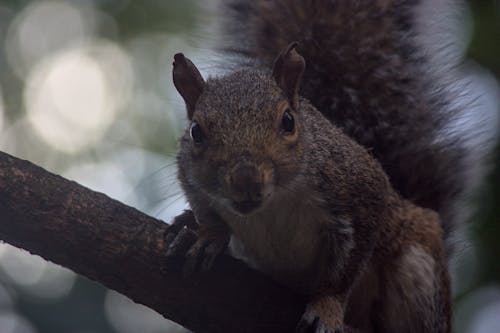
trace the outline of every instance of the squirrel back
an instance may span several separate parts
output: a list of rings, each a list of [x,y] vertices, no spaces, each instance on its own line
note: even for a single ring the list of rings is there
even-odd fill
[[[433,209],[440,214],[446,239],[454,225],[453,205],[465,186],[465,162],[467,150],[463,141],[450,133],[450,125],[461,113],[451,102],[447,87],[441,86],[442,80],[436,80],[430,61],[417,39],[416,15],[417,7],[424,1],[408,0],[336,0],[224,0],[230,22],[224,26],[227,34],[224,50],[238,56],[242,65],[249,60],[253,67],[270,68],[276,54],[293,40],[299,43],[297,49],[307,63],[299,93],[307,99],[333,123],[343,129],[345,133],[367,148],[382,165],[395,189],[405,198],[422,207]]]

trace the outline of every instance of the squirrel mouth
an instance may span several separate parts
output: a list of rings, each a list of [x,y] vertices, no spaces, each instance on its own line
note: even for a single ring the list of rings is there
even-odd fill
[[[233,201],[232,206],[237,212],[241,214],[246,215],[254,211],[261,206],[262,201],[244,200],[246,201],[241,201],[237,202]]]

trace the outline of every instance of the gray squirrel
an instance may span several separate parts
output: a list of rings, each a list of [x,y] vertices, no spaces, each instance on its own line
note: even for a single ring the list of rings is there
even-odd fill
[[[181,53],[174,56],[173,82],[186,104],[189,125],[181,139],[178,155],[178,177],[191,208],[176,218],[167,237],[170,247],[167,256],[178,255],[181,242],[191,241],[184,266],[186,272],[210,268],[214,260],[230,246],[232,252],[277,281],[307,296],[309,301],[296,332],[336,332],[351,329],[367,332],[451,332],[451,298],[448,262],[450,256],[449,237],[456,224],[453,206],[465,188],[467,146],[455,137],[446,137],[446,128],[458,113],[445,89],[429,70],[429,59],[416,42],[415,11],[424,0],[226,0],[224,16],[231,18],[226,26],[226,50],[252,61],[233,73],[205,81],[193,63]]]

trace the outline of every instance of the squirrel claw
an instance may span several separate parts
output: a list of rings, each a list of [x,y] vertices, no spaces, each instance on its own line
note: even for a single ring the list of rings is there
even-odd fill
[[[202,265],[202,270],[206,271],[210,269],[215,261],[216,258],[224,252],[228,245],[228,241],[223,240],[225,241],[210,242],[205,249],[204,258]]]
[[[168,228],[164,237],[166,250],[165,262],[161,269],[166,272],[168,268],[177,265],[182,265],[182,272],[185,277],[192,275],[195,271],[205,271],[210,269],[218,256],[224,252],[229,242],[229,234],[225,225],[221,224],[215,224],[201,225],[197,223],[194,215],[191,210],[187,210],[175,218],[173,222]],[[184,259],[183,263],[178,261]]]
[[[192,230],[196,230],[198,226],[195,216],[191,210],[185,210],[183,213],[175,217],[173,222],[169,225],[166,231],[164,239],[165,239],[165,243],[168,247],[176,237],[181,230],[186,227]]]
[[[161,265],[160,266],[160,270],[165,274],[172,270],[178,263],[179,258],[189,249],[196,240],[196,235],[194,231],[184,226],[178,233],[174,235],[173,239],[168,242],[166,238],[166,246],[167,248],[165,256]],[[168,233],[167,236],[171,236]]]
[[[225,238],[208,239],[201,236],[191,247],[186,254],[186,261],[183,270],[184,276],[188,276],[198,270],[205,271],[209,270],[218,256],[223,253],[227,246],[228,242]]]
[[[334,328],[332,328],[321,320],[317,315],[312,321],[304,318],[304,317],[300,320],[295,330],[295,333],[362,333],[359,331],[342,325]]]
[[[205,244],[202,240],[198,239],[191,247],[186,253],[185,258],[186,259],[183,268],[183,273],[184,277],[188,277],[196,271],[199,265],[200,257],[203,255]]]
[[[345,333],[341,328],[332,329],[317,316],[311,320],[303,317],[299,322],[295,330],[295,333]]]
[[[296,326],[295,333],[314,333],[317,331],[316,329],[318,325],[319,319],[319,317],[315,317],[312,322],[311,322],[303,317]]]
[[[296,333],[354,333],[354,331],[349,330],[343,323],[342,319],[343,315],[342,309],[342,305],[336,298],[329,296],[321,296],[310,302],[308,304],[304,313],[295,330]]]
[[[173,222],[168,227],[164,235],[164,239],[166,251],[164,261],[160,267],[161,271],[165,273],[169,271],[169,268],[173,266],[176,261],[175,258],[179,257],[189,249],[196,240],[197,237],[194,230],[198,229],[194,214],[189,210],[187,210],[175,218]]]
[[[179,256],[186,252],[196,240],[196,234],[190,229],[184,226],[169,245],[166,255],[166,258]]]

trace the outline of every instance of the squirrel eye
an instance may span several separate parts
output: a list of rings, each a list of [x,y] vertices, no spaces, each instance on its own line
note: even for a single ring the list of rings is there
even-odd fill
[[[283,113],[282,120],[282,128],[285,133],[286,134],[290,134],[294,131],[294,127],[295,123],[294,122],[294,118],[291,113],[289,109],[288,109]]]
[[[201,126],[195,121],[193,121],[190,127],[190,135],[192,139],[195,144],[199,144],[203,143],[204,137],[204,135],[201,129]]]

